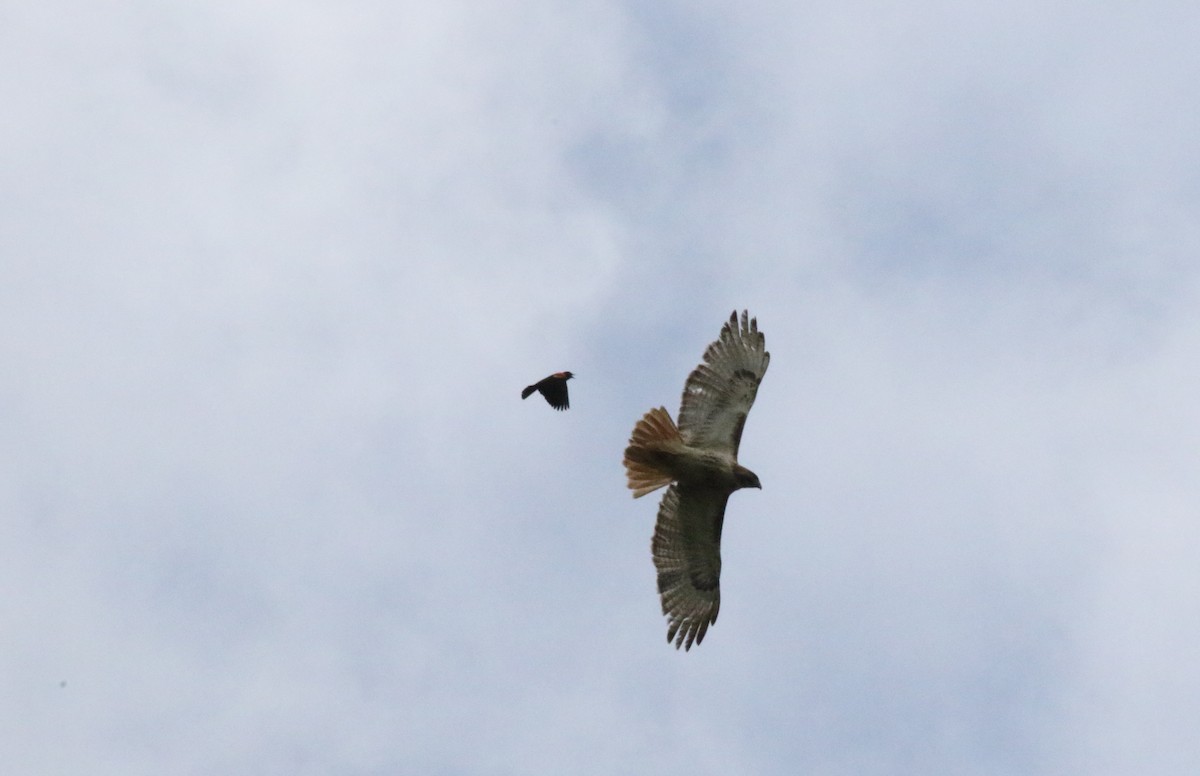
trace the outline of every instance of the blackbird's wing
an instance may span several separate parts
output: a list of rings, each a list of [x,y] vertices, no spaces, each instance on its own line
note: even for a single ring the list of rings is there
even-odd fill
[[[537,389],[554,409],[561,411],[569,409],[569,397],[566,379],[552,376],[544,379],[537,384]]]

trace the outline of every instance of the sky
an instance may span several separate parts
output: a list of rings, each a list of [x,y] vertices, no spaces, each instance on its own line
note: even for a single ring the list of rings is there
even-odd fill
[[[1192,774],[1200,772],[1200,408],[1200,155],[1200,12],[1193,3],[703,2],[90,2],[51,0],[0,9],[0,710],[0,750],[13,774],[819,774]],[[689,653],[667,644],[649,549],[658,496],[631,500],[620,459],[633,423],[652,406],[676,412],[684,379],[735,308],[756,316],[772,357],[739,451],[764,488],[734,494],[725,517],[721,619]],[[518,396],[524,386],[563,368],[575,372],[568,413]]]

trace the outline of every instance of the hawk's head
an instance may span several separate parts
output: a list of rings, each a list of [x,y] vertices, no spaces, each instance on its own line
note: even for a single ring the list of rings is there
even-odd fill
[[[758,476],[750,470],[740,465],[735,464],[734,469],[734,475],[737,488],[754,488],[761,489],[762,487]]]

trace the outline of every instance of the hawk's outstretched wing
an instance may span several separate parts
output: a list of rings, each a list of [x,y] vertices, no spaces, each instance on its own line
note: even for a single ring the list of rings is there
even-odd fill
[[[690,446],[726,453],[736,458],[746,417],[755,399],[758,387],[768,367],[770,356],[765,349],[765,337],[758,331],[756,320],[743,311],[739,323],[736,311],[722,328],[719,339],[710,344],[703,355],[703,362],[688,377],[683,394],[678,425],[684,440]]]
[[[710,624],[716,621],[720,603],[719,578],[721,566],[720,539],[725,508],[729,494],[725,490],[709,488],[695,481],[672,484],[662,499],[652,540],[652,549],[663,613],[669,620],[667,640],[688,650],[692,644],[701,642]]]

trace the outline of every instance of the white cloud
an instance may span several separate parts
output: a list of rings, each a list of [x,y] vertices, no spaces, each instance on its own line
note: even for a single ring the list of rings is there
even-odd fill
[[[1138,10],[928,4],[898,13],[868,4],[631,9],[609,4],[419,7],[409,4],[86,7],[62,3],[10,13],[0,37],[0,158],[7,173],[0,187],[0,424],[0,581],[6,591],[0,747],[22,772],[619,772],[1022,773],[1196,770],[1194,513],[1196,165],[1185,152],[1199,115],[1186,94],[1197,66],[1192,12],[1161,3]],[[756,313],[774,357],[741,451],[766,488],[733,496],[726,525],[723,613],[703,645],[682,656],[666,646],[647,548],[656,505],[625,492],[619,455],[633,421],[650,406],[674,408],[684,377],[734,306]],[[576,371],[569,414],[519,399],[520,387],[558,368]]]

